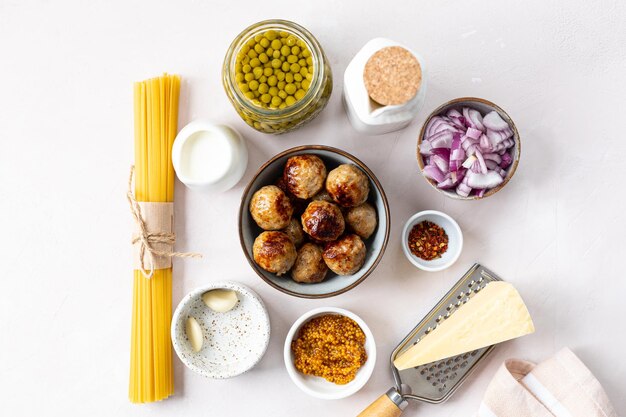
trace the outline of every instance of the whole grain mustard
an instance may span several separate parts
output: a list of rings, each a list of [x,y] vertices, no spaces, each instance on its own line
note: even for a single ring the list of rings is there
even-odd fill
[[[339,385],[347,384],[354,379],[359,368],[364,365],[367,359],[367,354],[365,348],[365,334],[355,321],[342,315],[330,314],[313,318],[301,327],[296,339],[292,343],[291,348],[294,355],[294,364],[297,370],[304,374],[318,376]]]

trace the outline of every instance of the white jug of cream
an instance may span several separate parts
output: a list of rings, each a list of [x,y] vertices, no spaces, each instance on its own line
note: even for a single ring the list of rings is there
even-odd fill
[[[228,126],[215,124],[205,121],[194,121],[185,126],[178,134],[174,142],[172,150],[172,160],[175,171],[179,180],[189,188],[195,190],[220,192],[228,190],[238,183],[244,174],[247,166],[248,158],[247,148],[244,140],[238,132]]]

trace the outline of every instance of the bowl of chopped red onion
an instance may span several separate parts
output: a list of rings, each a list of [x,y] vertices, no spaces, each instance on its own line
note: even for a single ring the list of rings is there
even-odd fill
[[[513,176],[517,168],[521,150],[519,134],[511,118],[502,108],[485,99],[469,97],[455,99],[445,103],[434,110],[426,120],[419,135],[417,149],[417,161],[422,173],[431,186],[449,197],[464,200],[477,200],[493,195],[505,186]]]

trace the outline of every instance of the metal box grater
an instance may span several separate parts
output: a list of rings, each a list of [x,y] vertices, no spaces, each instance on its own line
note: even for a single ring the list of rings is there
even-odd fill
[[[493,349],[494,345],[454,357],[410,369],[399,371],[393,366],[393,362],[399,353],[418,342],[420,338],[434,330],[438,324],[447,318],[490,282],[501,280],[498,276],[479,264],[474,264],[446,295],[439,302],[417,325],[393,351],[390,360],[396,387],[399,393],[403,389],[409,388],[411,392],[402,392],[402,398],[416,400],[435,404],[443,402],[453,394],[483,358],[487,356]]]

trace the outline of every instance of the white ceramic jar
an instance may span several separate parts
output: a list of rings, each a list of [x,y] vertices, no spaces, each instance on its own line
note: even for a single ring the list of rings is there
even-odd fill
[[[416,116],[424,103],[427,82],[426,71],[423,58],[409,48],[395,41],[384,38],[375,38],[366,43],[363,47],[355,56],[345,70],[344,77],[343,100],[349,120],[355,129],[361,133],[372,135],[382,134],[405,128]],[[380,50],[392,46],[398,46],[404,48],[414,55],[421,67],[422,79],[420,87],[414,97],[404,104],[396,105],[381,106],[370,99],[363,77],[365,66],[370,57]]]
[[[206,121],[194,121],[185,126],[178,134],[174,142],[172,150],[172,162],[179,180],[191,189],[203,191],[212,191],[219,192],[228,190],[238,183],[244,174],[248,163],[248,154],[245,142],[241,135],[233,129],[227,126],[214,124]]]

